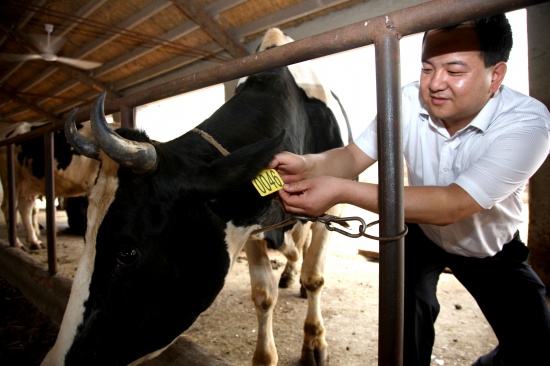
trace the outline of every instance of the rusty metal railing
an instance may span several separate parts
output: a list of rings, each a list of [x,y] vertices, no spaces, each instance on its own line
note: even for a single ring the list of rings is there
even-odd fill
[[[256,54],[233,60],[221,65],[132,94],[105,103],[106,114],[122,111],[122,125],[134,126],[132,109],[138,106],[263,71],[372,44],[375,45],[378,107],[379,157],[380,236],[388,237],[401,233],[404,227],[403,182],[400,111],[401,107],[399,73],[399,40],[405,36],[474,19],[515,10],[548,1],[544,0],[436,0],[352,24]],[[379,365],[403,365],[403,294],[404,284],[403,263],[404,239],[388,242],[380,248],[380,257],[379,324]],[[28,134],[0,141],[0,146],[8,145],[63,128],[63,122],[54,122],[37,129]],[[83,110],[75,117],[78,122],[87,121],[89,112]]]

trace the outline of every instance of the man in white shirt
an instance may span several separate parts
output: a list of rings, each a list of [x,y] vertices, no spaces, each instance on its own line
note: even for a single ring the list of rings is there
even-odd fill
[[[449,267],[457,278],[475,298],[499,340],[499,345],[491,352],[475,361],[474,366],[499,365],[537,365],[550,363],[546,349],[550,344],[550,313],[544,297],[546,288],[527,262],[529,251],[519,237],[518,227],[521,220],[522,196],[529,179],[543,163],[550,151],[550,114],[543,104],[502,85],[512,44],[512,32],[506,16],[501,15],[427,32],[423,43],[421,81],[403,87],[402,103],[403,149],[408,170],[409,185],[404,192],[405,220],[409,228],[405,241],[405,319],[404,364],[429,366],[435,334],[433,325],[439,312],[436,289],[438,279],[445,267]],[[347,203],[378,213],[378,186],[351,180],[377,161],[377,128],[375,120],[355,141],[345,147],[319,154],[299,156],[286,152],[276,155],[270,166],[278,170],[286,184],[280,195],[286,210],[291,213],[318,216],[337,203]]]

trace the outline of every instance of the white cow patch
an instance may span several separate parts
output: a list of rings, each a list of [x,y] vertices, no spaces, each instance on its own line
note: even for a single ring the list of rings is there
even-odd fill
[[[255,225],[246,227],[241,227],[235,226],[231,221],[227,223],[225,231],[226,235],[225,239],[227,246],[231,262],[230,271],[232,267],[239,254],[242,250],[246,242],[249,238],[252,232],[260,227],[259,225]],[[255,238],[258,239],[263,239],[263,233],[261,238]]]
[[[89,225],[86,232],[85,246],[74,278],[70,297],[56,342],[42,363],[42,366],[58,366],[64,364],[64,359],[75,337],[77,328],[83,321],[84,311],[84,302],[89,298],[89,289],[95,261],[97,232],[108,210],[114,199],[118,184],[118,178],[117,173],[120,166],[101,151],[102,165],[98,179],[89,197],[88,218]]]
[[[328,105],[330,98],[330,90],[327,90],[319,78],[314,72],[310,61],[306,61],[296,64],[288,65],[289,70],[298,86],[303,89],[308,97],[317,99]],[[294,41],[292,38],[286,35],[278,28],[272,28],[267,31],[259,48],[259,52],[263,51],[272,46],[280,46]],[[246,77],[240,79],[237,85],[241,85],[248,78]]]

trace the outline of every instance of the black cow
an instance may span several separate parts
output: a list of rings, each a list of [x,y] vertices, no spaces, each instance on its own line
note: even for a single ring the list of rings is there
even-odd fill
[[[312,240],[303,261],[301,280],[307,292],[308,303],[302,359],[307,364],[325,365],[328,357],[323,321],[320,312],[320,297],[324,281],[323,274],[324,252],[330,233],[320,224],[299,223],[293,227],[257,233],[257,229],[283,221],[287,216],[273,196],[261,197],[250,182],[268,163],[276,152],[287,150],[299,153],[313,153],[344,145],[333,113],[326,105],[328,93],[317,85],[298,85],[295,80],[315,80],[298,75],[299,65],[260,73],[249,77],[238,86],[236,94],[194,130],[166,143],[153,142],[141,131],[122,129],[113,132],[106,124],[103,110],[104,94],[95,102],[91,117],[94,141],[79,135],[68,120],[66,131],[78,151],[101,161],[100,174],[89,198],[86,246],[75,276],[71,295],[56,343],[45,359],[42,365],[124,365],[168,345],[192,324],[201,313],[208,308],[224,285],[224,279],[241,250],[245,248],[250,266],[252,297],[259,323],[258,340],[253,359],[255,365],[276,365],[278,358],[271,328],[271,320],[277,297],[277,286],[267,254],[268,247],[279,249],[293,261],[309,236]],[[265,35],[260,51],[292,41],[277,29],[272,29]],[[302,229],[302,225],[311,230],[311,236]]]

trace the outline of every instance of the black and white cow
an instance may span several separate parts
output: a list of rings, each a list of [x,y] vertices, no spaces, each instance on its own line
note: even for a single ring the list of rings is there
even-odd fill
[[[254,233],[257,229],[279,222],[288,217],[274,196],[261,197],[250,182],[269,162],[277,151],[288,150],[298,153],[312,153],[344,145],[333,113],[326,105],[329,93],[318,85],[307,85],[314,75],[299,75],[302,64],[260,73],[249,77],[238,86],[236,94],[194,130],[166,143],[153,142],[141,131],[121,129],[114,132],[106,125],[103,109],[104,93],[95,102],[91,117],[94,140],[79,135],[68,118],[66,131],[79,151],[102,162],[99,177],[90,195],[85,248],[75,276],[71,294],[56,343],[43,361],[43,365],[125,365],[170,344],[208,308],[224,285],[224,280],[242,248],[246,250],[251,279],[251,297],[256,309],[259,324],[257,344],[253,359],[254,365],[276,365],[278,360],[271,323],[277,296],[277,285],[267,253],[268,247],[279,249],[293,262],[310,235],[311,242],[303,260],[301,280],[307,292],[308,302],[302,360],[309,365],[325,365],[328,359],[325,331],[321,315],[320,298],[324,282],[323,271],[325,251],[330,233],[320,224],[300,223],[291,228]],[[264,38],[260,51],[292,41],[277,29],[270,29]],[[311,233],[303,231],[301,225],[311,228]]]
[[[44,140],[41,136],[16,144],[14,164],[15,175],[16,197],[15,205],[20,215],[30,249],[40,249],[42,245],[36,213],[37,209],[35,203],[37,196],[45,194]],[[89,194],[91,188],[97,176],[99,168],[99,161],[84,156],[77,152],[68,142],[63,131],[56,131],[54,135],[54,173],[55,189],[54,193],[56,197],[75,197]],[[0,176],[4,192],[1,208],[8,223],[7,174],[7,150],[3,146],[0,150]],[[14,125],[2,132],[2,138],[7,138],[23,134],[38,126],[23,122]],[[84,135],[91,137],[90,123],[79,125],[80,132]],[[17,246],[23,247],[21,241],[17,238]]]

